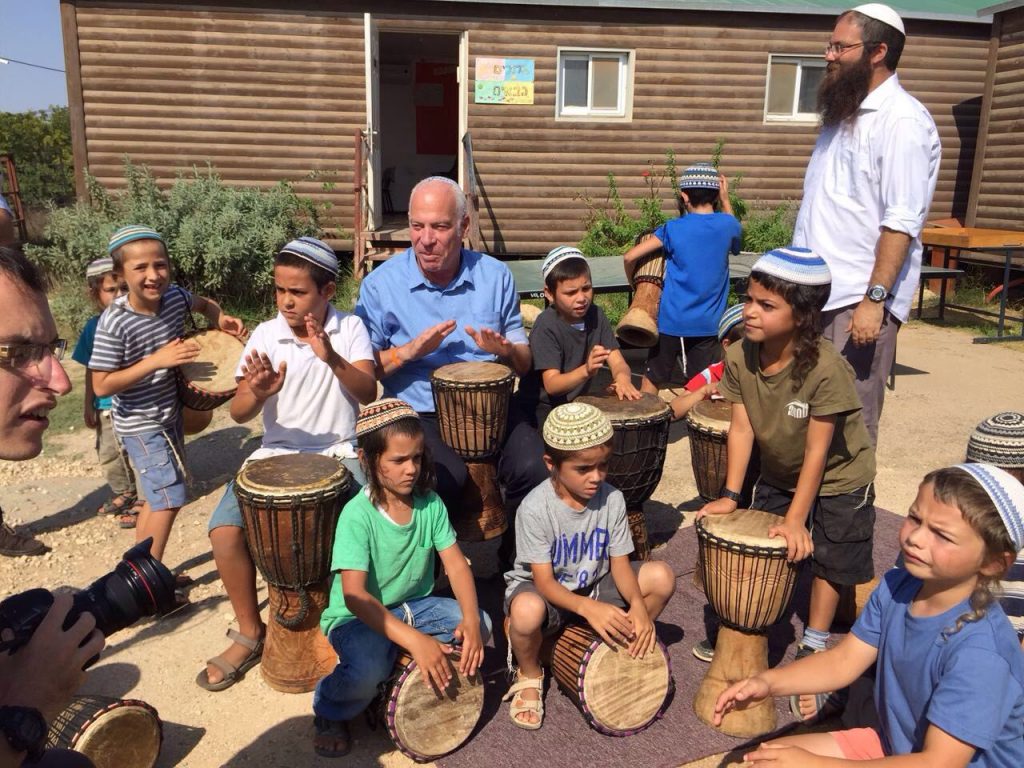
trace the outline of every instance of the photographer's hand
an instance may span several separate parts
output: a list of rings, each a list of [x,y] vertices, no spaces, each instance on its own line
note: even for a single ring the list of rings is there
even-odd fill
[[[12,654],[0,654],[0,705],[29,707],[39,709],[49,723],[64,708],[85,677],[82,667],[103,648],[106,639],[96,628],[95,618],[89,613],[83,613],[67,631],[62,628],[72,604],[71,594],[55,594],[53,604],[27,644]]]

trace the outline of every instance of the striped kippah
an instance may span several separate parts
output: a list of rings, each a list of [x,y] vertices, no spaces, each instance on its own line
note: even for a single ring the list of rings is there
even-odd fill
[[[559,246],[551,250],[543,262],[541,267],[542,279],[545,279],[554,267],[561,262],[571,259],[581,259],[586,261],[586,257],[578,248],[570,246]]]
[[[312,237],[304,236],[291,241],[284,246],[279,253],[289,253],[316,265],[324,269],[333,275],[337,276],[339,267],[336,254],[325,242]]]
[[[543,430],[543,439],[546,445],[557,450],[570,451],[578,451],[604,444],[612,438],[613,432],[612,424],[606,415],[595,406],[585,403],[575,402],[561,405],[551,411],[544,423]]]
[[[362,408],[356,421],[356,434],[358,438],[394,422],[407,418],[419,419],[418,415],[409,404],[402,400],[395,398],[382,398]]]
[[[719,171],[709,163],[698,163],[686,168],[680,175],[678,184],[680,189],[707,189],[720,190]]]
[[[165,243],[164,239],[158,232],[151,228],[143,225],[137,225],[133,224],[122,227],[115,232],[111,237],[108,244],[108,253],[113,254],[114,251],[128,243],[139,240],[150,239]]]
[[[86,271],[86,278],[98,277],[113,271],[114,267],[112,258],[108,256],[91,261],[87,266]]]
[[[726,310],[719,321],[717,338],[721,343],[734,327],[743,321],[743,304],[736,304]]]
[[[797,247],[791,245],[766,252],[752,266],[751,271],[764,273],[798,285],[828,285],[831,281],[831,273],[825,261],[811,250]]]
[[[1024,485],[1018,480],[1004,470],[989,464],[979,463],[964,463],[955,466],[976,479],[993,502],[1017,551],[1024,549]]]
[[[981,462],[994,465],[1001,468],[1020,469],[1024,468],[1024,414],[1013,412],[1002,412],[978,424],[969,438],[966,457],[969,462]]]

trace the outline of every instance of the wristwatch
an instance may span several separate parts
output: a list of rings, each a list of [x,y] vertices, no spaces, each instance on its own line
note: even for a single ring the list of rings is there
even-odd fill
[[[720,493],[720,498],[728,499],[738,504],[741,499],[741,494],[728,489],[723,487]]]
[[[889,291],[883,284],[876,284],[869,287],[866,292],[866,297],[871,301],[875,303],[882,303],[890,296]]]
[[[29,760],[33,762],[38,761],[43,754],[48,730],[45,719],[38,709],[16,706],[0,706],[0,729],[15,752],[27,752]]]

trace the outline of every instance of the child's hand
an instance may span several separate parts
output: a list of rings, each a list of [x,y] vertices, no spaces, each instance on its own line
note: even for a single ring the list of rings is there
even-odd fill
[[[467,677],[475,674],[482,664],[484,654],[482,637],[480,631],[479,619],[468,622],[464,619],[455,629],[453,634],[457,643],[461,644],[461,657],[459,665],[460,672]]]
[[[197,357],[201,349],[198,343],[192,340],[185,340],[178,338],[169,342],[153,354],[153,362],[159,369],[173,368],[192,361]]]
[[[265,400],[280,391],[284,384],[286,373],[286,362],[282,361],[279,370],[275,373],[272,362],[266,354],[251,351],[242,364],[242,369],[243,376],[254,396],[261,401]]]
[[[430,636],[418,632],[417,640],[409,645],[408,650],[419,668],[428,689],[434,686],[440,691],[445,690],[450,682],[452,675],[451,667],[448,655],[452,653],[453,649],[450,645],[442,644]]]
[[[220,330],[236,337],[241,337],[245,335],[246,331],[244,323],[241,319],[226,314],[221,312],[218,319],[218,326]]]
[[[95,429],[98,423],[98,412],[95,408],[92,402],[86,402],[84,405],[83,416],[85,425],[91,429]]]
[[[770,689],[761,677],[750,677],[735,683],[724,691],[717,700],[714,709],[713,724],[716,726],[720,725],[724,716],[735,709],[743,709],[748,704],[762,700],[770,696]]]
[[[586,602],[581,613],[588,623],[602,638],[610,647],[625,646],[634,638],[634,630],[628,614],[619,607],[591,599]]]
[[[643,658],[655,649],[657,640],[654,625],[649,616],[645,604],[639,599],[631,607],[628,614],[633,627],[634,637],[628,648],[629,655],[634,658]]]
[[[587,376],[590,377],[594,376],[604,365],[611,353],[611,351],[600,345],[595,345],[591,350],[587,360],[585,364]]]
[[[333,356],[336,354],[322,325],[312,314],[307,313],[304,318],[306,329],[308,342],[315,355],[323,362],[330,364]]]
[[[720,172],[718,173],[720,186],[719,195],[720,199],[724,199],[728,197],[729,191],[729,186],[727,178],[723,173]]]
[[[624,376],[621,380],[617,380],[610,385],[609,390],[617,395],[619,400],[638,400],[642,397],[641,393],[632,383],[628,376]]]
[[[782,523],[769,527],[768,534],[769,538],[781,535],[787,542],[787,560],[791,562],[797,562],[805,559],[813,553],[813,543],[809,533],[804,525],[784,519]]]
[[[820,764],[828,764],[825,758],[801,748],[791,744],[775,744],[768,742],[760,745],[756,751],[744,755],[744,761],[756,768],[760,766],[774,768],[812,768]]]
[[[699,389],[702,399],[710,399],[712,396],[717,395],[717,383],[712,382],[706,384]]]
[[[704,505],[697,513],[694,520],[699,520],[708,515],[720,515],[729,514],[735,511],[738,506],[737,502],[731,500],[726,498],[720,498]]]

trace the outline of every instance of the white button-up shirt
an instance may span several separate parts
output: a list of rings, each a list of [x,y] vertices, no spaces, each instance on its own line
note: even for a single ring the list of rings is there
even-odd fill
[[[933,120],[924,106],[901,87],[895,73],[866,96],[854,117],[820,132],[806,172],[802,204],[798,213],[793,239],[794,245],[809,248],[825,259],[832,273],[832,288],[825,310],[848,307],[859,303],[865,295],[875,261],[875,251],[882,227],[912,236],[908,255],[886,303],[889,310],[901,321],[906,321],[920,274],[922,247],[919,236],[925,222],[937,181],[941,151],[940,139]]]

